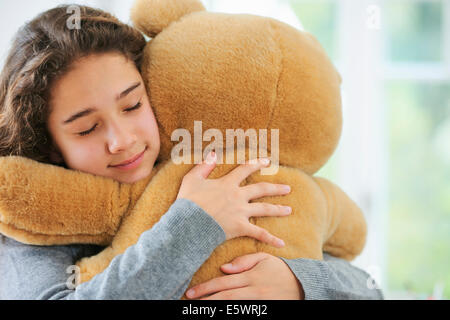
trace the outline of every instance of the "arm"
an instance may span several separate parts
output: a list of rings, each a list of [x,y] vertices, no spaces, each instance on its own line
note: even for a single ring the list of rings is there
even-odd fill
[[[382,291],[378,289],[369,289],[367,283],[372,280],[369,274],[362,270],[353,266],[348,262],[342,259],[336,258],[324,253],[324,261],[305,259],[297,259],[289,260],[281,258],[289,267],[301,284],[305,295],[305,300],[335,300],[360,299],[364,300],[375,299],[384,299]]]
[[[73,299],[77,300],[88,299],[180,299],[194,274],[218,245],[225,241],[225,234],[216,221],[194,203],[183,198],[175,202],[161,220],[151,229],[143,233],[136,244],[127,249],[124,254],[115,257],[108,268],[88,282],[82,284],[73,290],[68,289],[66,282],[70,275],[66,273],[66,269],[77,261],[81,246],[69,246],[37,247],[20,244],[7,238],[0,244],[0,270],[1,278],[0,299]]]

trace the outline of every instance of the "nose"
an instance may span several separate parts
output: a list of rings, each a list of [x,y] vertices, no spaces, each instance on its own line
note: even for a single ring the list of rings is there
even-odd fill
[[[108,151],[112,154],[119,153],[132,148],[136,141],[136,135],[130,130],[126,126],[122,126],[116,123],[112,123],[108,131],[108,140],[107,145]]]

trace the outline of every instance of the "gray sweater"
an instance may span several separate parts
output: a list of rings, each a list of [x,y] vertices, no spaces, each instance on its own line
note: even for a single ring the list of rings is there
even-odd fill
[[[38,246],[24,245],[0,234],[0,300],[63,299],[87,300],[102,299],[176,300],[181,298],[194,274],[208,258],[217,246],[225,241],[225,233],[215,220],[192,201],[179,198],[155,226],[142,234],[137,243],[126,250],[124,254],[115,257],[108,268],[88,282],[76,286],[72,286],[73,266],[80,258],[95,255],[104,248],[95,245]],[[345,261],[324,254],[324,261],[319,261],[306,259],[284,260],[302,284],[306,299],[383,299],[382,291],[368,288],[369,275]]]

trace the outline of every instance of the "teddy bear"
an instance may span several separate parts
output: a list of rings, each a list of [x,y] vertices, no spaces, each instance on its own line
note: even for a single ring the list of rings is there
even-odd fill
[[[314,175],[328,160],[336,149],[342,131],[341,77],[320,44],[313,36],[274,19],[251,15],[208,12],[199,0],[136,0],[131,13],[133,24],[150,38],[144,52],[142,74],[160,130],[161,150],[156,166],[149,177],[133,184],[124,184],[113,180],[20,157],[0,157],[0,232],[22,243],[37,245],[92,244],[106,246],[100,254],[77,261],[83,283],[107,268],[112,259],[137,242],[141,234],[157,223],[175,200],[183,178],[195,165],[195,158],[198,153],[202,156],[214,148],[220,162],[208,178],[222,177],[240,164],[236,151],[244,151],[244,160],[249,160],[252,153],[259,151],[272,159],[271,173],[256,172],[247,178],[242,185],[264,182],[287,184],[292,188],[290,195],[264,198],[253,201],[292,206],[291,216],[251,218],[251,222],[285,241],[285,248],[276,248],[245,236],[227,241],[217,248],[194,276],[188,288],[221,275],[220,266],[242,255],[258,252],[264,252],[289,259],[298,258],[323,259],[323,251],[350,261],[361,253],[366,241],[367,227],[363,213],[353,200],[332,182]],[[174,156],[174,150],[180,151],[180,140],[174,139],[174,131],[197,142],[182,158]],[[248,134],[242,149],[224,139],[231,132],[256,133],[257,139]],[[248,146],[256,140],[257,150]],[[221,153],[224,144],[232,147]]]

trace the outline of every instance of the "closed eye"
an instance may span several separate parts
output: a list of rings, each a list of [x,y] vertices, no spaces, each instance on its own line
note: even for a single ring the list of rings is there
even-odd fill
[[[138,102],[135,106],[130,108],[124,110],[128,113],[141,108],[142,104],[141,102]],[[84,136],[88,135],[93,132],[94,132],[98,125],[97,123],[93,128],[89,130],[84,132],[78,133],[79,136]]]
[[[139,102],[133,107],[125,110],[125,111],[130,112],[138,109],[143,105],[141,104],[143,103]]]

